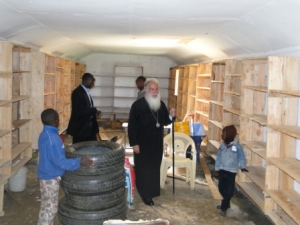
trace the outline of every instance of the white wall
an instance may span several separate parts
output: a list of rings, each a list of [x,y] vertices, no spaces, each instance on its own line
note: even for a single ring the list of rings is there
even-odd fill
[[[113,89],[114,85],[114,81],[113,77],[115,72],[115,66],[134,66],[143,67],[143,75],[146,77],[162,77],[169,78],[169,68],[176,66],[175,62],[165,57],[155,56],[144,56],[138,55],[118,54],[94,53],[86,56],[80,59],[80,62],[84,63],[87,67],[86,72],[92,73],[96,79],[96,87],[92,89],[91,94],[94,100],[94,105],[99,107],[102,112],[110,112],[110,107],[114,106],[112,97],[115,91]],[[162,99],[167,105],[167,99],[168,93],[166,88],[168,87],[168,79],[158,79],[161,90]],[[137,90],[135,86],[135,77],[129,78],[132,84],[130,84],[131,89],[124,89],[124,96],[130,95],[137,96]],[[134,99],[124,99],[120,107],[125,107],[131,105]],[[109,116],[103,114],[102,117],[105,118]],[[108,96],[105,98],[98,98],[101,96]],[[128,86],[127,82],[123,86]],[[137,76],[142,74],[138,74]]]

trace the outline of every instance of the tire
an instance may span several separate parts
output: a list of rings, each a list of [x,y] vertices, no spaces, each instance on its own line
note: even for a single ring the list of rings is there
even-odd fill
[[[128,209],[126,202],[126,201],[114,207],[100,211],[87,211],[75,209],[66,204],[66,202],[65,198],[63,198],[59,201],[58,214],[58,218],[62,225],[82,225],[86,224],[91,225],[96,225],[103,224],[104,221],[112,219],[118,219],[125,220]]]
[[[97,176],[80,176],[72,174],[63,174],[61,181],[61,185],[65,192],[74,195],[79,195],[83,196],[92,195],[99,195],[108,191],[113,191],[120,188],[125,186],[125,170],[123,166],[119,171],[109,174]]]
[[[108,191],[99,195],[92,195],[88,196],[74,195],[69,193],[65,193],[65,198],[66,204],[73,207],[73,208],[85,210],[102,210],[114,207],[120,204],[125,201],[126,201],[126,195],[125,186],[123,185],[124,186],[113,191]]]
[[[106,141],[90,141],[84,142],[74,144],[66,147],[66,158],[80,158],[86,155],[90,157],[94,161],[94,165],[91,167],[81,167],[77,170],[71,171],[66,171],[67,174],[74,174],[83,176],[90,175],[102,175],[112,173],[119,170],[124,167],[125,150],[124,150],[123,146],[117,143]]]

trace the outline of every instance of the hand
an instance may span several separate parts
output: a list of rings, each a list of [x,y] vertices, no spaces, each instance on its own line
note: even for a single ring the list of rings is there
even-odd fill
[[[215,177],[219,177],[219,171],[215,171],[214,175]]]
[[[243,172],[250,172],[245,168],[244,168],[240,170]]]
[[[176,111],[173,107],[170,111],[171,112],[169,112],[171,117],[175,117],[176,115]]]
[[[137,154],[141,153],[140,152],[139,145],[135,145],[131,147],[133,148],[133,151]]]
[[[83,156],[81,159],[80,165],[84,167],[90,167],[94,165],[94,161],[89,159],[89,157],[87,156]]]
[[[99,110],[98,109],[96,113],[97,117],[100,117],[102,114],[103,113]]]

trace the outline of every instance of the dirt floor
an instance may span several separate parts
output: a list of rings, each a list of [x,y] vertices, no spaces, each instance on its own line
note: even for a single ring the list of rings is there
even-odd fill
[[[175,193],[173,193],[173,183],[171,178],[168,178],[164,189],[161,189],[161,196],[153,199],[156,204],[151,207],[144,204],[137,192],[134,199],[134,205],[133,209],[128,211],[126,219],[135,221],[140,220],[154,220],[159,218],[164,219],[169,221],[170,225],[198,225],[202,224],[213,225],[223,225],[227,224],[234,225],[240,224],[249,225],[266,225],[273,224],[251,200],[243,192],[236,190],[235,194],[232,200],[231,207],[227,213],[227,217],[222,217],[219,212],[216,206],[220,204],[220,200],[214,200],[210,191],[207,185],[195,184],[195,190],[190,190],[189,184],[182,180],[175,179]],[[38,215],[40,204],[40,198],[39,183],[36,174],[37,159],[33,159],[26,164],[27,169],[28,168],[26,188],[23,192],[10,192],[6,186],[4,201],[4,208],[5,214],[0,220],[0,225],[26,225],[37,224]],[[203,172],[199,163],[197,165],[196,180],[206,183]],[[117,130],[114,132],[107,132],[107,136],[111,138],[116,135],[120,136],[125,133]],[[214,166],[214,161],[210,158],[205,158],[211,171]],[[61,225],[56,216],[54,225]],[[64,196],[64,192],[60,189],[60,198]]]

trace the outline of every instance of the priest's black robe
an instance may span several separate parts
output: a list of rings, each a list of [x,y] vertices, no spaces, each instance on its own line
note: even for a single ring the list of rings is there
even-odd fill
[[[160,109],[157,112],[151,111],[144,97],[132,103],[130,111],[128,126],[128,133],[130,146],[139,145],[140,153],[138,154],[134,153],[134,160],[136,179],[136,187],[141,197],[146,199],[155,197],[160,195],[160,169],[163,153],[163,138],[164,126],[170,124],[171,122],[168,111],[165,104],[161,101]],[[156,126],[158,117],[159,128]]]

